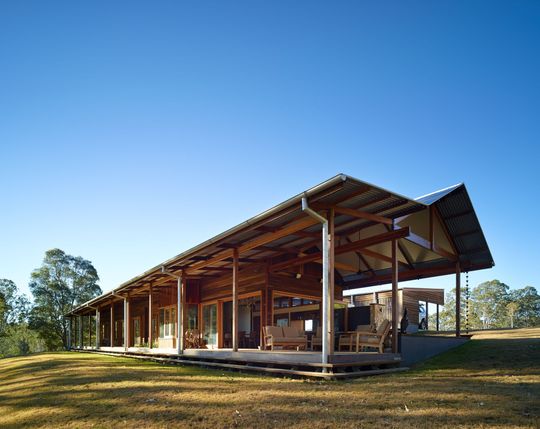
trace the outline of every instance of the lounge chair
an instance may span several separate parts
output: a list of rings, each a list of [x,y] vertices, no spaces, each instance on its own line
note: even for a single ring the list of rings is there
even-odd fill
[[[319,325],[319,327],[317,327],[315,335],[312,336],[311,343],[311,350],[315,350],[315,347],[319,347],[322,348],[322,329]]]
[[[307,346],[307,336],[299,332],[296,328],[292,327],[264,326],[264,349],[274,350],[274,347],[280,347],[284,348],[293,347],[305,350]]]
[[[369,334],[373,332],[371,325],[358,325],[355,331],[351,331],[340,334],[339,338],[338,347],[338,351],[342,351],[343,348],[347,348],[349,351],[353,351],[353,346],[356,340],[358,331],[365,334]]]
[[[356,336],[356,352],[359,352],[360,347],[373,348],[378,348],[379,353],[383,353],[384,349],[384,342],[389,332],[390,328],[390,323],[388,319],[384,319],[378,327],[376,332],[372,333],[357,331]]]

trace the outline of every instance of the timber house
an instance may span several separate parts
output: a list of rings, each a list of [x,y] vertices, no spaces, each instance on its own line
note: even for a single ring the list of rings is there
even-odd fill
[[[131,355],[142,358],[187,364],[335,378],[371,373],[399,366],[401,358],[399,328],[404,309],[398,293],[398,282],[454,274],[457,294],[457,309],[460,305],[460,273],[491,268],[494,262],[465,186],[459,184],[416,199],[408,198],[343,174],[340,174],[148,270],[114,289],[79,306],[66,316],[69,320],[69,346],[72,350]],[[385,311],[379,314],[375,305],[368,321],[359,324],[345,291],[384,284],[391,284]],[[456,311],[456,337],[461,335],[460,311]]]

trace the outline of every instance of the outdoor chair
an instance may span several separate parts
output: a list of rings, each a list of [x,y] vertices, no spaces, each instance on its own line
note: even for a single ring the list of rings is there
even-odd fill
[[[342,349],[346,347],[349,351],[353,351],[353,346],[355,342],[357,337],[357,333],[369,334],[373,332],[371,325],[358,325],[355,331],[351,331],[340,334],[338,342],[338,351],[342,351]]]
[[[264,326],[264,349],[274,350],[274,347],[279,347],[283,348],[294,347],[305,350],[307,346],[307,337],[301,333],[295,328],[292,327]]]
[[[319,327],[317,327],[315,335],[314,334],[311,340],[311,349],[315,351],[315,347],[319,347],[322,348],[322,329],[319,325]]]
[[[373,333],[357,331],[356,336],[356,351],[358,352],[360,348],[377,348],[379,353],[383,353],[384,349],[384,343],[388,334],[390,330],[390,323],[388,319],[384,319],[377,329],[377,331]]]
[[[196,349],[204,347],[202,339],[200,333],[198,329],[188,329],[185,333],[184,339],[185,343],[185,348],[187,349],[192,348]]]

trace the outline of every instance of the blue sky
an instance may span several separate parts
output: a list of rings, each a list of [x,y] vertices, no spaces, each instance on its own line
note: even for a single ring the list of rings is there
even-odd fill
[[[0,14],[0,278],[11,278],[26,293],[30,272],[40,266],[45,250],[56,247],[91,260],[99,271],[102,289],[108,290],[168,258],[341,171],[412,197],[465,181],[496,262],[495,269],[470,274],[473,285],[496,277],[514,288],[540,284],[537,266],[540,256],[537,227],[539,171],[540,103],[540,3],[536,1],[288,2],[36,2],[2,2]],[[423,281],[422,286],[451,287],[454,279],[446,277]]]

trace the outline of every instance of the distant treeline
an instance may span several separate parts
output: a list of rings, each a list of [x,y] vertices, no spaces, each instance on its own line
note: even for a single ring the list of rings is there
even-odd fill
[[[33,296],[33,302],[20,292],[12,280],[0,279],[0,357],[28,354],[34,352],[60,350],[67,347],[68,324],[64,316],[77,306],[101,294],[101,289],[98,285],[99,277],[91,262],[80,257],[71,256],[58,249],[53,249],[46,252],[42,265],[31,273],[29,288]],[[540,325],[540,297],[535,287],[529,286],[519,289],[510,290],[509,286],[497,280],[482,283],[471,290],[467,300],[466,290],[462,289],[461,307],[463,328],[467,318],[470,329],[481,329],[511,327],[527,327]],[[441,329],[453,330],[455,326],[455,290],[447,295],[446,303],[440,314]],[[430,314],[430,327],[435,327],[435,314]]]
[[[468,325],[469,329],[479,329],[525,327],[540,326],[540,296],[536,288],[532,286],[511,290],[509,286],[497,280],[490,280],[482,283],[470,290],[468,300],[466,289],[461,288],[461,325],[463,330]],[[440,329],[445,330],[455,330],[456,299],[454,288],[446,297],[445,304],[440,314]],[[430,314],[429,319],[429,326],[432,330],[436,325],[435,314]]]
[[[89,260],[69,255],[58,249],[53,249],[46,252],[42,266],[32,272],[29,287],[33,297],[33,302],[20,292],[13,281],[5,279],[0,279],[0,357],[29,354],[35,352],[60,350],[67,347],[68,323],[64,316],[77,306],[103,293],[97,283],[99,279],[97,272]]]

